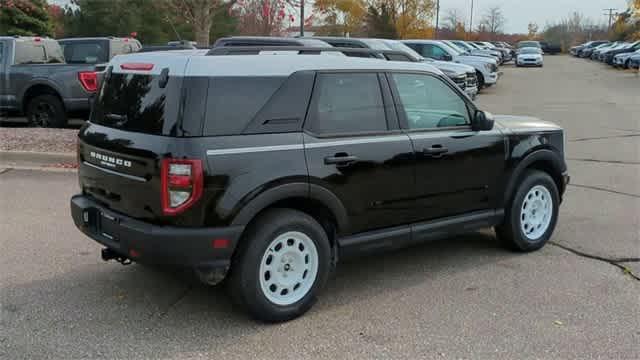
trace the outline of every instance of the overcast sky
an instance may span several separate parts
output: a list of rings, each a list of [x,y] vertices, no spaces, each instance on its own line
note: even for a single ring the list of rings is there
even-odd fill
[[[528,24],[532,22],[537,23],[541,31],[546,23],[558,21],[574,11],[578,11],[595,22],[604,24],[608,23],[608,17],[604,15],[604,8],[617,8],[619,12],[627,9],[627,0],[474,0],[474,28],[487,9],[493,6],[500,6],[507,21],[505,27],[506,33],[526,33]],[[441,20],[446,11],[452,8],[459,9],[465,16],[467,27],[469,23],[471,0],[440,0]]]

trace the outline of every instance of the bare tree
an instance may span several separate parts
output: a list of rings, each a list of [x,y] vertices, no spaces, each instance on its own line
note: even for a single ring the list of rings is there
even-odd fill
[[[195,35],[195,41],[201,46],[210,46],[210,41],[209,36],[213,21],[214,16],[220,11],[228,11],[229,7],[238,0],[165,0],[159,3],[161,6],[165,6],[178,18],[188,23],[193,27],[193,31]]]
[[[480,24],[491,36],[492,40],[495,36],[495,35],[502,32],[505,24],[506,23],[506,19],[502,12],[501,6],[494,6],[489,8],[481,20]]]
[[[458,27],[460,23],[464,23],[464,14],[459,9],[451,8],[453,9],[448,9],[445,13],[443,20],[443,27],[453,31]]]

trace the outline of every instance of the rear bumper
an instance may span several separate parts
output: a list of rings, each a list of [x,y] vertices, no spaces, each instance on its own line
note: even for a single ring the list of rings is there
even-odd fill
[[[70,202],[72,216],[75,224],[79,230],[92,239],[119,254],[134,261],[143,263],[175,265],[207,269],[220,269],[226,271],[230,265],[230,260],[244,228],[243,226],[216,228],[187,228],[153,225],[107,209],[86,195],[74,195]],[[214,248],[214,239],[217,246],[227,243],[225,247]]]

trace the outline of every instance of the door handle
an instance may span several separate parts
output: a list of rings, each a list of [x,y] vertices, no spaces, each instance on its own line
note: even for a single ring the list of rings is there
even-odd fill
[[[423,149],[423,153],[426,155],[433,157],[439,157],[448,152],[447,148],[441,145],[433,145],[432,147]]]
[[[332,164],[343,165],[354,162],[358,160],[358,156],[344,155],[341,155],[337,156],[333,156],[325,157],[324,159],[324,163],[328,165]]]

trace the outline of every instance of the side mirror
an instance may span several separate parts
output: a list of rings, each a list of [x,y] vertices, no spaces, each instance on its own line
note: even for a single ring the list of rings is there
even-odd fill
[[[443,60],[446,61],[451,61],[453,59],[451,55],[449,54],[444,54],[443,56]]]
[[[477,110],[474,117],[472,121],[472,131],[487,131],[492,129],[494,125],[494,119],[492,114],[481,110]]]

